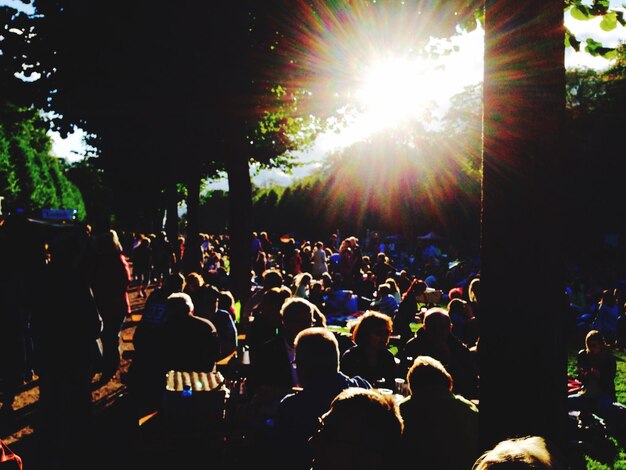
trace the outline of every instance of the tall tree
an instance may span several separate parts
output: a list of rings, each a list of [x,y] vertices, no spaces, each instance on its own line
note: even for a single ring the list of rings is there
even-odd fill
[[[565,426],[565,348],[562,335],[564,320],[564,279],[561,243],[561,186],[563,118],[565,105],[563,1],[532,0],[527,2],[488,0],[485,9],[485,61],[481,281],[481,337],[479,346],[481,378],[481,439],[485,448],[506,437],[536,434],[563,442],[561,433]],[[520,387],[520,378],[532,385]]]

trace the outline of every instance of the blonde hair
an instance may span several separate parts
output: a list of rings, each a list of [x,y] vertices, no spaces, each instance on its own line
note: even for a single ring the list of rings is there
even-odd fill
[[[484,453],[473,465],[472,470],[505,469],[514,469],[529,468],[534,469],[557,470],[563,468],[553,457],[544,438],[539,436],[526,436],[526,437],[506,439],[500,442],[492,449]]]

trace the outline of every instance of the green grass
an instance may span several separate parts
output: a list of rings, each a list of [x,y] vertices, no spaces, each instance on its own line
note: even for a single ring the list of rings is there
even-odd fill
[[[618,450],[618,454],[613,462],[608,464],[594,459],[589,456],[585,456],[586,464],[587,469],[596,470],[626,470],[626,448],[620,445],[616,440],[612,439]],[[617,365],[617,372],[615,381],[617,400],[621,403],[626,404],[626,354],[622,351],[617,351],[613,350]],[[576,372],[576,350],[570,350],[568,353],[568,373],[575,376]]]

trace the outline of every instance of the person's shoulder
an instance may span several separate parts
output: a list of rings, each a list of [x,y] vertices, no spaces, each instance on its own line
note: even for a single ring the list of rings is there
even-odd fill
[[[341,355],[342,360],[346,357],[351,357],[357,354],[360,350],[357,344],[352,344],[352,346],[348,347]]]
[[[472,401],[467,399],[461,395],[453,394],[454,401],[457,405],[457,407],[461,409],[465,409],[472,413],[478,413],[479,411],[477,406]]]
[[[190,322],[196,322],[191,324],[196,325],[198,326],[201,325],[207,332],[211,332],[215,334],[217,330],[215,324],[209,320],[199,316],[193,315],[188,317],[190,320]]]
[[[370,389],[373,387],[372,386],[369,381],[368,381],[364,378],[358,375],[354,375],[356,376],[348,377],[346,375],[346,383],[351,387],[356,387],[361,388]]]

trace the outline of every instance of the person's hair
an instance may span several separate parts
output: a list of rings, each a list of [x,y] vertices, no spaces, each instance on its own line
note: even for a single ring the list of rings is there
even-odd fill
[[[280,312],[284,323],[289,324],[290,322],[300,320],[305,314],[310,320],[310,324],[307,326],[312,326],[314,319],[314,305],[309,301],[303,298],[297,297],[290,297],[283,302]]]
[[[434,330],[442,331],[446,329],[449,330],[451,324],[450,317],[446,309],[438,307],[434,307],[427,310],[424,314],[423,323],[423,327],[427,332],[429,329]]]
[[[288,288],[286,292],[282,287],[272,287],[264,293],[261,299],[260,306],[262,310],[269,306],[271,307],[275,307],[279,310],[283,304],[286,299],[290,297],[290,292]]]
[[[391,295],[391,286],[386,282],[384,282],[379,285],[377,289],[378,299],[380,299],[387,295]]]
[[[192,299],[188,294],[180,292],[176,292],[169,295],[165,302],[165,316],[168,321],[176,320],[186,316],[194,310],[194,305]]]
[[[413,393],[419,390],[428,389],[441,389],[451,391],[453,386],[453,380],[451,376],[440,361],[429,356],[418,356],[414,360],[407,373],[407,381],[409,385],[409,390]]]
[[[332,331],[322,327],[312,327],[303,330],[295,337],[295,358],[298,374],[303,386],[306,387],[307,383],[315,382],[319,380],[325,380],[333,374],[339,371],[339,362],[340,356],[338,342]]]
[[[295,296],[299,289],[307,285],[308,283],[309,287],[313,278],[311,274],[307,272],[304,272],[299,274],[294,277],[293,287],[293,291],[292,295]]]
[[[397,281],[392,277],[390,277],[385,280],[385,284],[388,284],[390,289],[390,293],[398,292],[399,294],[400,290]]]
[[[448,298],[452,300],[453,299],[458,299],[462,298],[463,294],[463,290],[462,287],[454,287],[449,290],[448,294]]]
[[[405,299],[407,296],[412,295],[416,296],[420,295],[424,293],[427,287],[426,282],[420,279],[414,278],[409,286],[402,296],[402,299]]]
[[[264,288],[280,287],[283,283],[283,277],[281,272],[275,269],[267,269],[262,274],[262,281]]]
[[[99,237],[98,238],[98,244],[102,253],[110,253],[108,252],[122,253],[123,249],[117,233],[114,229],[110,229]]]
[[[450,300],[447,306],[447,309],[450,316],[454,313],[460,316],[465,317],[466,315],[464,309],[468,302],[460,298],[454,298]]]
[[[561,465],[551,452],[544,438],[539,436],[528,436],[524,437],[507,439],[500,442],[492,449],[487,451],[477,459],[471,470],[480,470],[497,469],[501,470],[532,469],[556,470],[564,468]]]
[[[382,455],[382,461],[388,462],[396,457],[404,426],[404,422],[397,404],[392,396],[383,394],[375,390],[351,387],[340,392],[332,401],[329,410],[319,419],[322,426],[320,430],[328,440],[334,440],[347,437],[356,451],[368,449]],[[363,454],[363,458],[371,458],[371,453]]]
[[[476,277],[470,281],[470,283],[468,287],[468,300],[471,302],[475,303],[479,301],[480,289],[480,278]]]
[[[585,347],[588,351],[588,346],[591,342],[595,342],[599,344],[604,348],[606,345],[605,339],[602,333],[598,330],[592,329],[586,334],[585,339]]]
[[[218,299],[219,301],[220,293],[219,289],[214,286],[210,284],[203,284],[198,290],[198,298],[203,302],[209,303],[210,302],[213,306]]]
[[[357,345],[366,343],[368,337],[378,330],[384,329],[391,333],[393,330],[393,324],[392,320],[388,315],[375,311],[368,311],[360,317],[359,317],[352,330],[352,339]]]
[[[185,285],[186,289],[190,289],[193,290],[197,289],[201,287],[205,284],[205,280],[201,274],[197,272],[191,272],[186,275],[185,280]]]
[[[235,304],[235,300],[233,294],[228,290],[224,290],[219,292],[219,308],[226,310],[231,310]]]

